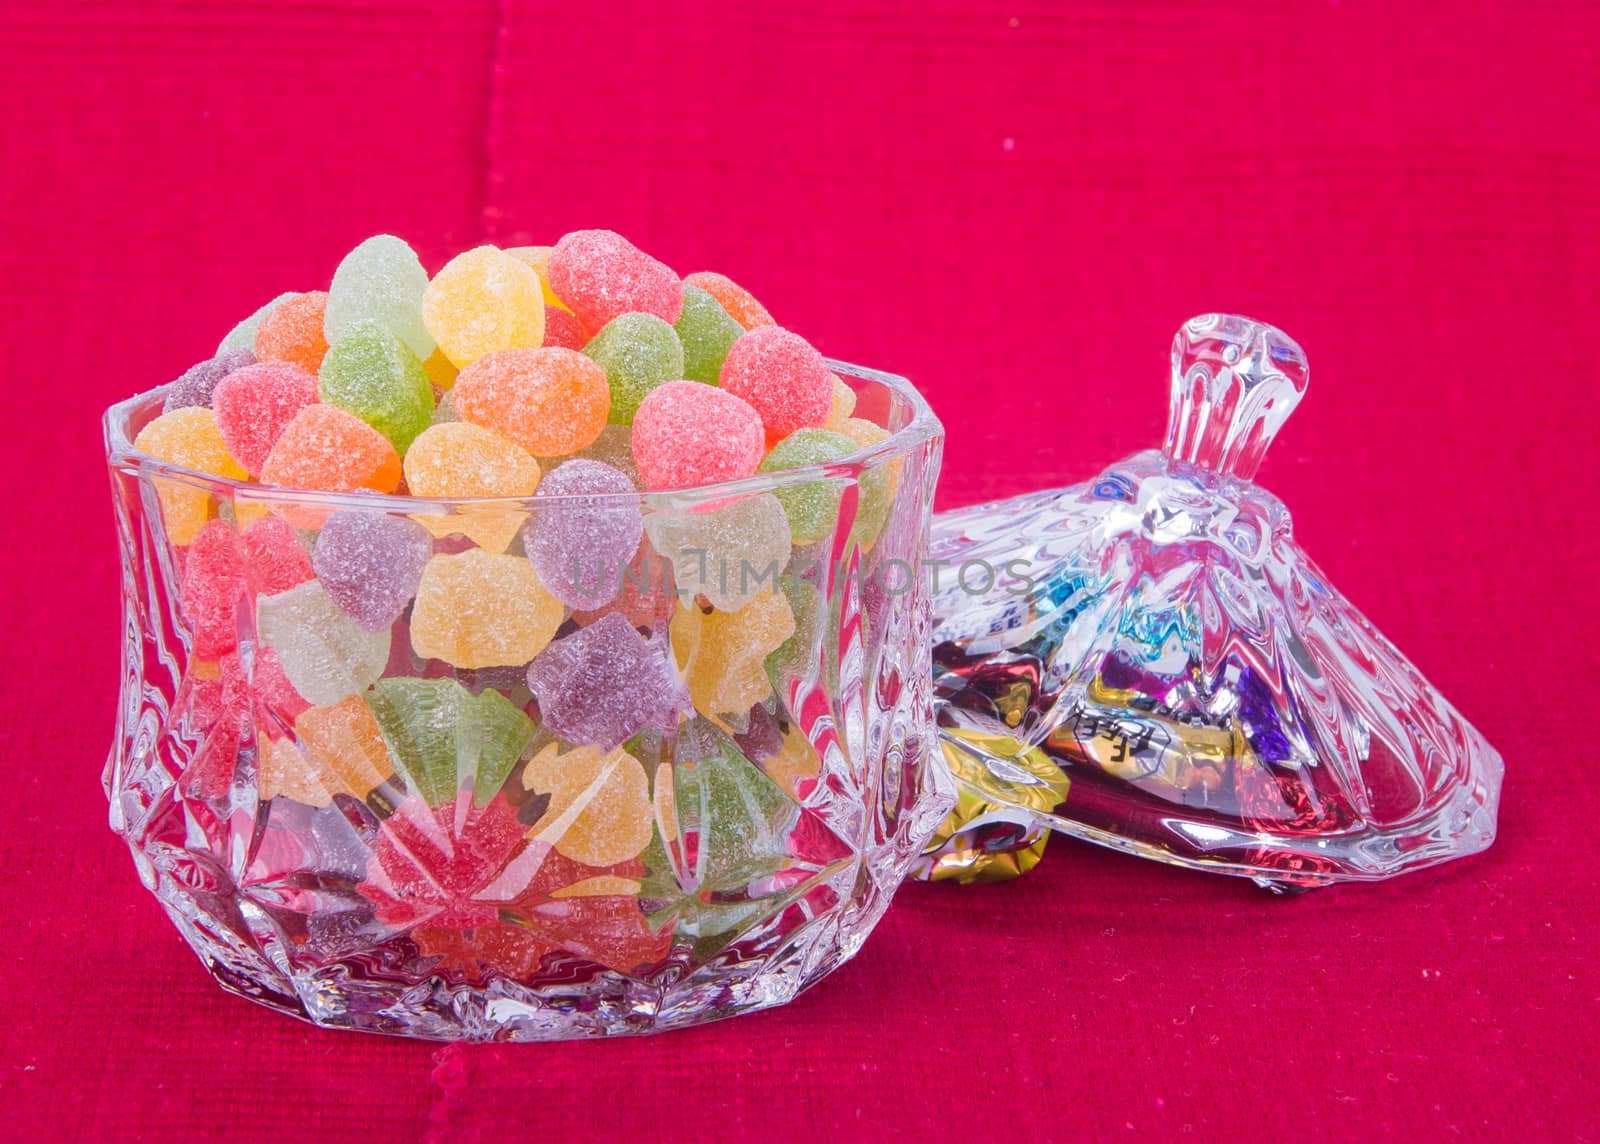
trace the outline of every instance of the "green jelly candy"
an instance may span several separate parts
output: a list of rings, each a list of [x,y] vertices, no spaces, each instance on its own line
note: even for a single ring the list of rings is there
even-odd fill
[[[326,339],[330,345],[349,334],[360,322],[374,320],[401,340],[421,359],[425,359],[436,346],[422,319],[422,298],[430,280],[413,249],[403,240],[383,233],[361,242],[340,262],[329,289],[324,320]]]
[[[430,425],[434,410],[433,390],[421,363],[407,345],[377,321],[361,321],[330,347],[319,370],[319,395],[323,402],[340,408],[362,419],[389,439],[399,454],[404,454],[414,439]]]
[[[846,478],[834,478],[776,488],[774,492],[786,511],[795,544],[809,543],[825,538],[835,526]],[[819,428],[801,428],[774,445],[757,469],[761,474],[839,460],[860,450],[857,444],[842,434]],[[886,472],[879,467],[862,473],[859,477],[857,515],[851,531],[854,538],[864,546],[881,529],[888,505],[888,485]]]
[[[265,318],[280,304],[295,295],[291,292],[279,295],[237,324],[224,338],[218,346],[217,355],[241,349],[253,351],[257,329]]]
[[[723,362],[734,341],[745,332],[743,328],[712,295],[700,288],[686,284],[683,288],[683,308],[674,328],[682,345],[684,361],[682,377],[716,386]]]
[[[610,423],[630,426],[640,404],[648,393],[664,382],[683,379],[684,350],[673,327],[655,315],[637,312],[620,315],[605,325],[590,341],[583,352],[603,367],[608,379],[611,394]]]
[[[475,696],[453,679],[404,678],[379,679],[366,696],[408,788],[434,807],[453,801],[460,787],[472,783],[475,804],[484,805],[495,796],[535,736],[534,722],[503,694],[491,688]]]

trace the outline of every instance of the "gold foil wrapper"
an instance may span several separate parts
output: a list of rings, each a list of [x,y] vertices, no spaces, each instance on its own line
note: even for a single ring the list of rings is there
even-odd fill
[[[957,787],[957,803],[913,866],[913,876],[923,880],[968,883],[1004,881],[1020,876],[1037,864],[1049,839],[1049,830],[1029,819],[1026,809],[1050,813],[1066,799],[1070,782],[1062,769],[1038,748],[1027,747],[1011,736],[953,727],[941,728],[941,748]]]

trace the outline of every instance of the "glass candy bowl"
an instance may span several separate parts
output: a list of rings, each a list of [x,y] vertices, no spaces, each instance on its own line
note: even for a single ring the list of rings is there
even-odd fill
[[[105,774],[112,827],[127,840],[143,880],[223,987],[320,1025],[440,1039],[538,1040],[666,1030],[786,1002],[857,951],[955,796],[933,745],[929,594],[921,571],[943,438],[940,424],[905,380],[834,363],[888,439],[845,461],[675,493],[466,502],[280,490],[188,472],[138,454],[130,442],[162,408],[162,390],[113,406],[104,420],[124,572],[123,676],[116,737]],[[589,608],[563,603],[531,572],[542,529],[588,519],[599,530],[642,514],[642,539],[613,600]],[[361,537],[401,538],[420,569],[420,588],[397,599],[360,571]],[[358,551],[332,572],[323,569],[318,544],[341,528]],[[569,584],[568,596],[598,584],[599,563]],[[605,725],[578,742],[567,727]]]
[[[938,515],[934,525],[936,685],[943,742],[963,803],[919,868],[920,876],[963,881],[1014,875],[1030,866],[1050,828],[1166,862],[1251,877],[1273,890],[1381,878],[1479,851],[1492,843],[1502,770],[1501,757],[1328,581],[1295,543],[1286,506],[1252,481],[1266,448],[1304,392],[1309,372],[1303,351],[1280,331],[1245,318],[1209,315],[1186,323],[1173,344],[1170,420],[1164,447],[1132,456],[1084,484]]]

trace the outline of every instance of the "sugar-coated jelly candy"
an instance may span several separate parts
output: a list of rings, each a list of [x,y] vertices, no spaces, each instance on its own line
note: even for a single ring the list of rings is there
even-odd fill
[[[635,489],[642,486],[632,450],[631,426],[607,425],[595,441],[581,451],[581,457],[602,462],[627,476]]]
[[[630,312],[618,316],[604,326],[584,348],[585,355],[600,364],[605,371],[611,394],[609,418],[611,423],[621,425],[631,424],[640,403],[647,394],[661,384],[684,376],[684,351],[674,328],[658,317],[648,313]]]
[[[422,362],[423,368],[433,386],[441,392],[447,392],[452,388],[459,373],[458,367],[436,347]]]
[[[829,478],[779,487],[773,491],[787,514],[795,543],[803,544],[822,539],[830,533],[838,517],[841,499],[846,483],[845,478]],[[770,473],[838,460],[857,452],[857,445],[845,435],[818,428],[799,429],[776,444],[760,464],[759,472]],[[856,516],[851,529],[862,540],[875,535],[887,510],[888,494],[886,474],[881,467],[861,472],[858,480]]]
[[[616,611],[636,627],[651,631],[664,628],[676,604],[675,587],[671,564],[663,559],[647,540],[642,540],[635,555],[621,575],[621,590],[613,599],[595,609],[574,609],[572,619],[578,624],[587,625],[609,612]]]
[[[529,265],[488,244],[462,253],[445,265],[429,284],[422,299],[422,315],[428,331],[450,362],[463,369],[487,354],[505,350],[539,347],[543,342],[545,309],[539,277]]]
[[[236,535],[226,522],[214,519],[199,530],[187,552],[179,595],[181,612],[189,624],[194,657],[205,659],[217,658],[233,650],[238,644],[239,605],[245,591],[245,564],[238,547]]]
[[[505,248],[505,253],[529,265],[539,277],[545,303],[549,306],[570,314],[570,308],[555,293],[549,284],[548,271],[549,260],[554,251],[553,246],[534,245]]]
[[[247,347],[220,352],[214,357],[194,365],[169,386],[164,400],[163,411],[170,412],[179,408],[210,406],[216,386],[230,373],[246,365],[254,364],[256,360],[252,351]]]
[[[358,697],[353,696],[325,705],[311,707],[296,717],[294,740],[265,741],[259,772],[259,797],[266,800],[283,795],[310,806],[328,806],[336,794],[345,794],[364,801],[375,790],[390,784],[395,774],[381,730],[369,707]]]
[[[567,742],[609,750],[647,727],[667,735],[677,727],[679,714],[689,708],[689,697],[668,657],[665,639],[645,639],[620,613],[610,611],[589,625],[553,643],[529,665],[526,682],[538,700],[543,726]]]
[[[316,403],[303,408],[285,428],[261,469],[262,482],[292,488],[345,492],[363,488],[385,493],[395,491],[401,478],[400,459],[391,442],[354,415],[332,406]],[[294,524],[296,517],[284,514]]]
[[[219,428],[230,452],[252,476],[260,477],[265,461],[286,428],[299,412],[318,400],[316,379],[298,365],[279,361],[265,361],[232,371],[218,383],[212,401]]]
[[[262,362],[278,361],[291,363],[315,376],[328,347],[324,326],[324,319],[327,294],[323,292],[310,292],[292,295],[275,306],[263,318],[256,331],[253,348],[256,357]]]
[[[713,272],[694,272],[684,279],[685,284],[694,286],[706,292],[716,299],[731,316],[746,330],[775,324],[771,315],[749,292],[724,275]]]
[[[712,295],[697,286],[685,285],[683,289],[683,308],[674,328],[682,345],[683,357],[682,377],[710,384],[717,384],[721,367],[731,346],[744,332],[743,328]]]
[[[655,388],[641,403],[634,420],[631,440],[638,472],[648,490],[668,490],[752,476],[763,454],[764,434],[760,416],[750,404],[735,395],[698,382],[680,379]]]
[[[597,331],[619,315],[630,312],[651,313],[668,323],[676,322],[682,307],[681,281],[674,271],[611,230],[582,230],[569,233],[559,241],[549,259],[547,269],[550,287],[561,302],[570,308],[588,330]]]
[[[381,676],[390,656],[391,636],[387,628],[375,632],[364,629],[345,613],[317,580],[311,580],[278,594],[256,598],[257,631],[262,641],[275,650],[285,674],[297,692],[314,705],[330,705],[362,692]]]
[[[436,555],[427,563],[409,621],[412,646],[418,657],[435,658],[460,669],[525,664],[545,649],[564,617],[564,607],[539,582],[528,560],[524,556],[492,554],[476,548],[452,555]]]
[[[454,679],[381,678],[366,695],[408,789],[433,807],[453,802],[463,787],[470,789],[477,805],[485,805],[499,790],[535,734],[534,722],[518,707],[493,687],[474,695]]]
[[[545,313],[545,334],[543,344],[548,347],[560,347],[581,350],[588,344],[589,337],[580,321],[568,310],[547,303]]]
[[[534,458],[513,442],[488,429],[467,422],[457,421],[436,424],[416,439],[402,462],[408,490],[413,496],[447,498],[504,497],[519,498],[531,495],[540,482],[540,467]],[[488,551],[502,552],[521,528],[526,515],[518,510],[476,509],[445,514],[416,514],[414,519],[436,537],[460,533]]]
[[[857,394],[852,388],[835,374],[830,374],[831,396],[830,413],[823,427],[837,431],[839,424],[853,415],[857,401]]]
[[[217,354],[221,354],[241,349],[251,350],[253,355],[255,337],[261,323],[278,305],[295,296],[294,291],[279,294],[234,326],[218,345]]]
[[[605,750],[585,745],[563,752],[552,742],[533,757],[524,769],[521,780],[526,790],[549,796],[543,814],[533,822],[530,834],[549,843],[563,856],[591,867],[615,866],[642,853],[653,835],[653,810],[648,777],[640,761],[619,746]]]
[[[679,606],[670,627],[673,653],[686,681],[695,709],[707,716],[742,714],[771,693],[771,685],[764,669],[765,658],[784,644],[795,632],[795,620],[786,597],[781,592],[763,590],[734,612],[708,611],[692,601]]]
[[[349,510],[332,513],[321,526],[311,558],[314,571],[331,599],[359,625],[371,632],[387,628],[398,619],[414,596],[433,547],[430,533],[411,519],[378,511]]]
[[[254,521],[240,534],[239,547],[244,557],[247,579],[253,591],[260,595],[270,595],[285,591],[313,578],[314,574],[310,556],[295,529],[280,518],[267,516]]]
[[[645,523],[654,549],[672,563],[675,586],[683,597],[702,595],[722,611],[737,609],[765,586],[771,588],[788,562],[792,540],[787,513],[772,493],[760,493],[720,504],[652,513]]]
[[[436,346],[422,319],[421,303],[430,280],[415,252],[403,239],[382,233],[365,240],[344,257],[333,275],[325,310],[325,336],[330,345],[352,332],[359,323],[372,320],[403,341],[419,360],[428,358]]]
[[[620,590],[623,572],[637,550],[643,533],[642,513],[634,485],[624,474],[599,461],[573,458],[557,467],[543,480],[533,500],[534,507],[524,531],[524,548],[540,581],[558,599],[571,607],[593,609],[614,599]]]
[[[850,439],[860,451],[881,443],[891,437],[889,431],[873,422],[862,418],[848,417],[831,426],[832,430]]]
[[[536,457],[554,457],[576,452],[593,442],[605,426],[612,399],[604,368],[581,353],[563,348],[507,350],[489,355],[462,370],[452,391],[454,405],[461,419],[495,431]]]
[[[433,388],[419,360],[405,342],[375,321],[367,320],[355,324],[329,348],[318,377],[318,391],[323,403],[342,408],[362,419],[390,440],[398,453],[404,454],[414,440],[430,423],[434,407]]]
[[[243,480],[247,473],[230,454],[219,430],[214,410],[203,407],[189,407],[162,414],[147,424],[136,436],[135,447],[153,458],[201,473],[233,480]],[[211,494],[205,489],[175,479],[157,478],[156,485],[164,522],[170,542],[180,546],[189,544],[206,523],[211,513]]]
[[[256,735],[281,738],[293,733],[293,720],[310,706],[289,681],[275,651],[269,647],[262,645],[253,648],[248,672],[240,654],[236,651],[223,656],[220,662],[222,687],[225,694],[246,694],[252,710]]]
[[[804,339],[778,326],[764,326],[747,332],[730,347],[720,372],[721,388],[748,401],[757,411],[765,427],[768,443],[774,443],[799,428],[823,425],[832,409],[832,375],[823,356]]]

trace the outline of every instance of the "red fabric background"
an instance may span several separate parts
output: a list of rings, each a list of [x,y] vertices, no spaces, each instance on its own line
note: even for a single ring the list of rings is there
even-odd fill
[[[423,0],[272,5],[24,3],[0,16],[0,300],[13,414],[0,451],[11,553],[0,564],[0,635],[11,665],[0,716],[1,965],[11,1002],[0,1027],[5,1125],[27,1136],[268,1137],[317,1132],[419,1138],[717,1135],[929,1136],[1389,1134],[1595,1136],[1598,1033],[1594,653],[1596,260],[1600,257],[1600,32],[1592,6],[1134,4],[938,3],[544,6]],[[177,375],[242,315],[284,288],[322,288],[342,251],[379,229],[409,236],[431,264],[481,238],[543,240],[593,224],[618,228],[682,270],[723,269],[831,354],[910,374],[949,427],[943,506],[1081,478],[1161,435],[1169,335],[1193,311],[1233,309],[1281,324],[1309,350],[1314,384],[1262,471],[1325,570],[1507,756],[1501,839],[1486,856],[1380,886],[1329,889],[1292,900],[1058,840],[1035,875],[991,888],[908,887],[859,958],[787,1009],[634,1042],[457,1049],[319,1032],[222,994],[183,947],[108,829],[99,781],[117,687],[117,573],[96,421],[106,403]]]

